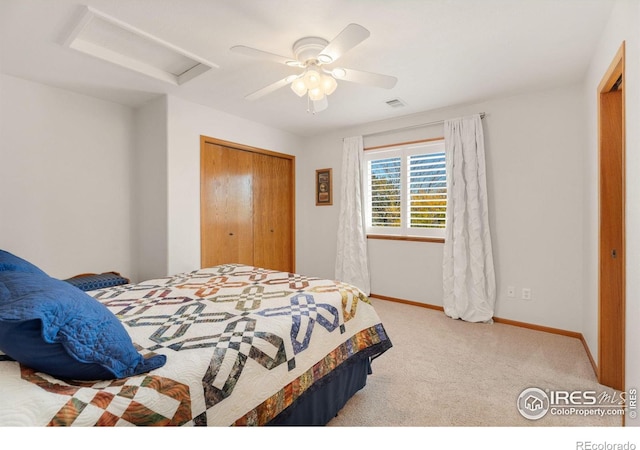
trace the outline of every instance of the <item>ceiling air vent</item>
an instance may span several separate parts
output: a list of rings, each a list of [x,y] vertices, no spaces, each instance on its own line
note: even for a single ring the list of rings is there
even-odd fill
[[[219,68],[216,64],[207,61],[141,30],[89,7],[85,7],[85,11],[65,42],[65,46],[138,72],[175,85],[180,85],[213,68]]]
[[[388,101],[386,101],[386,104],[394,108],[402,107],[406,106],[405,102],[400,99],[396,98]]]

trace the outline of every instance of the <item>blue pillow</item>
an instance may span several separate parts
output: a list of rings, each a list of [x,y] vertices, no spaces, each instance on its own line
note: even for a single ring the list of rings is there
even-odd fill
[[[0,271],[15,271],[32,273],[36,273],[44,275],[46,273],[31,263],[8,252],[0,249]]]
[[[84,292],[65,282],[38,273],[4,271],[0,275],[0,308],[0,350],[22,364],[61,379],[88,380],[123,378],[147,372],[165,365],[166,355],[157,355],[147,358],[138,353],[124,327],[117,317],[102,304]]]
[[[129,283],[129,280],[114,272],[108,273],[84,275],[66,279],[64,281],[84,291],[88,291],[121,285]]]
[[[5,283],[0,282],[0,303],[4,302],[7,299],[11,297],[11,294],[4,284]]]

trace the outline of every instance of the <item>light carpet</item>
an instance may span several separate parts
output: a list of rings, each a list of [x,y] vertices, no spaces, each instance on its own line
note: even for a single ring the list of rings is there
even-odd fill
[[[479,324],[453,320],[440,311],[372,298],[373,303],[394,346],[372,362],[373,374],[369,376],[366,386],[354,396],[328,425],[346,427],[385,427],[392,426],[439,427],[456,426],[479,427],[514,426],[519,427],[540,426],[547,427],[570,426],[582,427],[623,425],[621,416],[554,415],[549,412],[542,419],[532,420],[523,417],[518,411],[517,400],[523,390],[533,387],[546,391],[593,391],[597,393],[620,394],[599,384],[581,341],[574,338],[502,324]]]

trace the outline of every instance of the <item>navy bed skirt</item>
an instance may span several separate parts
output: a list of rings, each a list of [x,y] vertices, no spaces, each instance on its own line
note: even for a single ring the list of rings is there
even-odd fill
[[[266,425],[269,426],[323,426],[336,416],[346,403],[354,394],[365,386],[367,377],[371,372],[371,365],[369,357],[354,358],[345,362],[319,382],[315,384],[291,405]]]

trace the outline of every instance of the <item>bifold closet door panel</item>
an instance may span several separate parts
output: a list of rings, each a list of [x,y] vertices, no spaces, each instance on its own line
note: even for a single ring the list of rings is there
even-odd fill
[[[214,144],[208,142],[201,153],[201,264],[203,268],[226,263],[253,264],[254,257],[253,252],[253,153],[237,150]]]
[[[293,162],[289,159],[255,153],[254,158],[254,265],[271,269],[283,271],[293,271],[294,264],[293,257],[294,210],[293,205]]]

